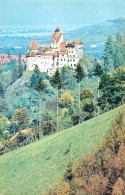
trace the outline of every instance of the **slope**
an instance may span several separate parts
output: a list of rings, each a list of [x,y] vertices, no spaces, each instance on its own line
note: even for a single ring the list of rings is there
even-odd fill
[[[125,108],[124,106],[123,106],[97,117],[69,129],[49,136],[42,139],[41,140],[12,152],[10,152],[0,157],[0,187],[2,195],[21,195],[44,194],[51,187],[58,183],[63,177],[65,173],[66,168],[70,161],[73,163],[77,163],[79,159],[91,152],[96,151],[104,136],[108,133],[112,120],[116,114],[116,113]]]
[[[125,34],[125,18],[118,18],[120,19],[110,20],[106,21],[98,24],[87,26],[74,30],[67,32],[64,37],[65,37],[66,40],[69,40],[74,41],[79,38],[80,39],[84,42],[84,52],[89,56],[102,57],[102,55],[104,44],[108,36],[110,35],[114,37],[116,34],[118,32],[122,34]],[[94,46],[94,47],[92,46],[93,44]]]

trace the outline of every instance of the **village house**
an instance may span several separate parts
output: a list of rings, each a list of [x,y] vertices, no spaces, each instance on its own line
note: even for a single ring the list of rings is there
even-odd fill
[[[64,42],[63,33],[64,32],[60,31],[59,27],[56,27],[56,28],[52,35],[51,45],[48,47],[43,47],[41,52],[38,47],[35,39],[33,39],[32,45],[29,52],[26,57],[26,69],[32,71],[34,70],[36,65],[37,65],[40,71],[41,72],[45,72],[49,75],[51,75],[55,72],[56,68],[61,68],[65,65],[69,65],[72,69],[75,69],[78,62],[82,57],[83,59],[83,43],[82,41],[78,39],[74,42]]]
[[[19,56],[17,55],[10,55],[2,53],[1,55],[0,53],[0,63],[1,65],[4,64],[8,63],[12,61],[15,61],[18,65],[19,63]],[[21,55],[21,63],[24,65],[26,62],[26,56],[25,55]]]

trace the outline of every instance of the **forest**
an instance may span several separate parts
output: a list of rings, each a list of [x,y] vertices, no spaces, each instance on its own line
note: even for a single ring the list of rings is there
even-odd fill
[[[111,36],[108,37],[104,47],[104,52],[102,58],[97,60],[95,57],[88,57],[85,55],[79,62],[75,71],[73,71],[69,66],[65,66],[60,70],[58,68],[52,78],[45,73],[40,73],[40,72],[37,66],[33,72],[26,71],[26,67],[13,61],[7,64],[0,65],[0,141],[0,148],[1,154],[8,151],[33,142],[37,139],[41,139],[43,137],[66,129],[117,107],[124,104],[125,98],[125,37],[118,32],[114,40]]]

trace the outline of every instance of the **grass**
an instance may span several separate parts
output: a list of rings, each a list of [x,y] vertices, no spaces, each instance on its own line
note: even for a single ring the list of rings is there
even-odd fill
[[[64,131],[51,135],[29,145],[21,148],[15,151],[10,152],[0,157],[0,195],[35,195],[44,194],[48,189],[56,184],[61,181],[64,176],[66,168],[70,161],[76,163],[82,158],[86,155],[91,152],[96,151],[103,138],[108,132],[110,128],[111,122],[114,117],[120,110],[125,108],[124,106],[123,106],[97,117]]]

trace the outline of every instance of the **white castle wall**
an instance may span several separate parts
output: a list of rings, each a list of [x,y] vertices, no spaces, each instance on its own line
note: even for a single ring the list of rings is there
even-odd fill
[[[37,65],[40,71],[41,72],[45,72],[51,75],[53,74],[57,67],[61,68],[65,65],[69,65],[71,68],[75,69],[78,62],[82,57],[83,59],[83,44],[72,44],[72,43],[66,46],[67,52],[59,52],[60,50],[60,46],[63,41],[63,32],[62,35],[59,41],[57,42],[51,42],[51,50],[45,53],[43,52],[42,54],[38,54],[35,56],[33,58],[31,54],[33,50],[30,52],[30,56],[29,54],[26,59],[27,61],[27,70],[33,71],[34,70],[36,65]],[[54,56],[54,52],[57,51],[58,51],[58,56]]]

